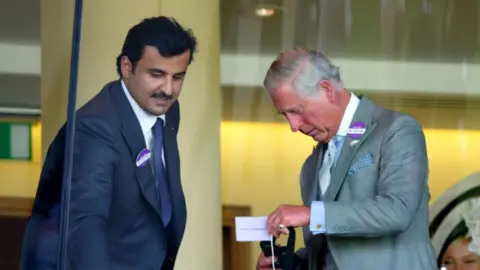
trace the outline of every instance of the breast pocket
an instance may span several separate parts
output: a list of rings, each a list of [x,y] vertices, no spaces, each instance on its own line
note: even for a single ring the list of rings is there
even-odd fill
[[[371,152],[367,152],[362,155],[358,158],[353,161],[347,172],[346,179],[346,183],[349,189],[352,196],[357,199],[369,198],[373,198],[377,193],[376,185],[378,176],[378,160],[376,160]]]

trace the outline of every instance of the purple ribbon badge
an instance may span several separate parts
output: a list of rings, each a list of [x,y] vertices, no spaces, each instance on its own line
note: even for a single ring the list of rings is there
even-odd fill
[[[358,139],[364,134],[366,130],[366,126],[363,122],[359,121],[352,123],[349,128],[347,133],[350,138],[354,139]]]
[[[138,155],[136,159],[136,166],[139,167],[144,167],[147,163],[151,156],[151,151],[147,149],[143,149]]]

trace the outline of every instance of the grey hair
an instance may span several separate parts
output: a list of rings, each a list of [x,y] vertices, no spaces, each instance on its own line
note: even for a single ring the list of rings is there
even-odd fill
[[[330,81],[335,89],[339,89],[342,85],[340,75],[339,68],[333,65],[327,57],[319,51],[298,48],[282,52],[271,65],[264,79],[264,86],[269,92],[286,83],[290,83],[294,90],[303,97],[310,97],[316,95],[320,81],[325,80]]]

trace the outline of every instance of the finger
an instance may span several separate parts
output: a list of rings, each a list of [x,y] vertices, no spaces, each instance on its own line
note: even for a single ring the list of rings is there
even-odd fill
[[[269,231],[269,227],[271,227],[272,223],[275,218],[279,213],[278,214],[278,209],[277,209],[274,211],[269,215],[268,214],[267,221],[267,230],[270,234],[271,232]]]
[[[276,219],[272,222],[272,226],[274,226],[275,234],[275,235],[277,238],[281,235],[280,234],[288,235],[289,233],[289,231],[287,227],[286,221],[282,215],[280,214],[279,214]]]
[[[289,235],[289,230],[286,228],[282,229],[279,230],[280,234]]]
[[[259,261],[258,262],[261,267],[266,267],[271,266],[272,262],[272,258],[270,257],[262,257],[264,258],[259,258]],[[278,260],[277,257],[274,257],[274,261],[276,262]]]
[[[265,255],[263,255],[263,251],[262,253],[258,259],[258,265],[263,269],[270,269],[272,266],[272,257],[265,257]],[[274,262],[275,262],[279,259],[276,257],[274,257]]]
[[[267,220],[266,225],[267,232],[271,234],[271,229],[270,231],[272,221],[274,216],[275,212],[273,212],[267,216]]]
[[[258,264],[260,268],[261,269],[272,269],[272,258],[270,257],[264,257],[260,259],[259,258]],[[274,262],[276,262],[278,260],[277,257],[274,257]]]
[[[267,224],[267,232],[273,235],[275,233],[278,220],[277,222],[277,220],[280,212],[276,211],[272,213],[271,216],[268,217]]]
[[[273,235],[277,238],[278,238],[280,234],[279,229],[282,219],[281,215],[279,214],[273,218],[269,229],[270,229],[270,233]]]

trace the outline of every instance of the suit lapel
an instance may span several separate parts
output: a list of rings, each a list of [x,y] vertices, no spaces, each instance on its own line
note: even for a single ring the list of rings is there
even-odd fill
[[[174,226],[176,232],[176,242],[179,246],[185,227],[186,219],[186,205],[180,177],[179,156],[176,135],[178,131],[178,103],[175,103],[166,114],[166,127],[164,130],[164,151],[170,191],[172,202],[173,212],[172,210]]]
[[[318,200],[318,196],[320,195],[319,191],[319,187],[318,178],[319,170],[323,161],[323,155],[325,148],[325,144],[318,143],[314,150],[312,154],[312,158],[307,165],[305,169],[306,170],[304,182],[305,184],[304,188],[307,195],[308,196],[306,201],[307,205],[310,205],[312,201]]]
[[[144,149],[146,149],[145,141],[140,124],[122,88],[120,81],[117,81],[112,84],[110,91],[114,101],[122,128],[122,134],[124,137],[130,150],[132,164],[135,164],[138,154]],[[157,193],[156,182],[153,175],[150,164],[151,159],[144,167],[135,167],[136,178],[139,186],[145,198],[158,214],[161,219],[161,211]]]
[[[346,174],[357,151],[368,136],[375,127],[376,123],[373,122],[373,115],[375,107],[373,103],[367,99],[363,98],[360,102],[359,106],[353,118],[352,123],[355,122],[360,121],[366,124],[366,132],[358,139],[353,139],[348,136],[345,137],[343,146],[335,167],[332,171],[331,182],[324,196],[324,201],[333,201],[336,197],[345,179]],[[358,140],[358,142],[352,143],[354,140]]]

